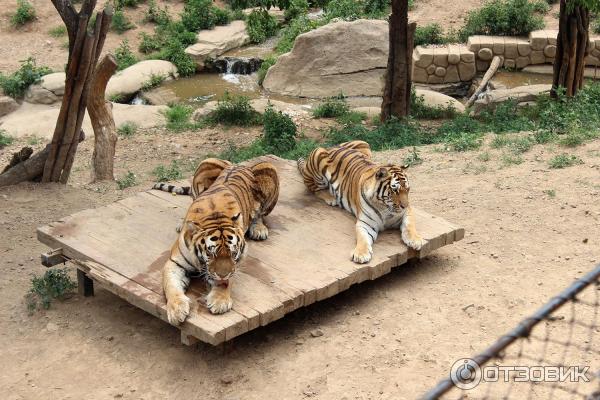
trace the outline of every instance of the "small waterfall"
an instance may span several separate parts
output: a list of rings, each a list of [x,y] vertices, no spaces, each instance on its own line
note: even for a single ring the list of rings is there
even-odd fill
[[[245,75],[251,74],[259,69],[263,60],[259,58],[229,57],[221,57],[206,63],[204,68],[208,72],[214,72],[226,74]]]

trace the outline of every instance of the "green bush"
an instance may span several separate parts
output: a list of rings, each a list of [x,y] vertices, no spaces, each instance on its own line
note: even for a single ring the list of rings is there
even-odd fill
[[[288,152],[294,149],[296,143],[295,138],[297,129],[296,126],[290,117],[280,111],[274,110],[269,104],[263,116],[264,130],[263,138],[265,146],[269,151],[278,154]]]
[[[124,39],[115,51],[115,59],[117,63],[117,69],[122,70],[134,64],[138,61],[136,57],[131,50],[128,40]]]
[[[350,111],[348,104],[347,104],[343,95],[333,97],[329,98],[322,103],[317,106],[313,111],[313,116],[316,118],[335,118],[340,117],[346,114]]]
[[[361,18],[363,15],[363,7],[362,2],[354,0],[332,0],[326,4],[325,9],[325,19],[330,20],[335,18],[339,18],[344,20],[351,21]]]
[[[117,186],[119,190],[123,190],[130,187],[134,186],[137,184],[137,180],[136,175],[132,172],[130,171],[129,170],[125,176],[121,178],[116,180]]]
[[[489,132],[500,133],[526,131],[535,129],[535,124],[531,119],[521,113],[515,100],[510,100],[505,102],[498,104],[495,110],[483,112],[480,117],[484,125],[484,129]]]
[[[414,46],[422,45],[443,44],[456,42],[459,40],[453,34],[445,35],[443,29],[438,23],[432,23],[427,25],[421,26],[417,26],[415,33],[414,42]]]
[[[177,68],[179,74],[183,76],[188,76],[193,75],[196,71],[196,64],[189,54],[185,53],[185,46],[182,42],[174,41],[167,44],[159,53],[159,58],[172,62]]]
[[[284,17],[287,22],[307,13],[309,6],[308,0],[291,0],[288,8],[285,9],[284,13]]]
[[[36,16],[35,10],[32,4],[27,0],[17,0],[17,9],[11,17],[10,21],[13,26],[18,27],[23,25],[34,20]]]
[[[535,30],[542,29],[544,26],[543,18],[536,14],[536,6],[528,0],[491,0],[485,4],[482,8],[470,12],[466,19],[464,27],[459,32],[459,36],[462,41],[466,41],[469,36],[476,35],[524,36]]]
[[[247,27],[247,31],[251,41],[254,43],[262,43],[268,38],[274,35],[277,31],[277,22],[274,17],[269,14],[267,10],[260,8],[251,12],[246,21]]]
[[[129,137],[133,136],[136,132],[138,128],[136,124],[134,122],[128,121],[118,126],[117,131],[118,136],[123,137]]]
[[[119,0],[118,3],[118,8],[120,8],[123,6],[133,8],[137,7],[139,4],[143,2],[143,0]]]
[[[189,128],[190,124],[189,120],[193,112],[192,107],[185,105],[179,104],[175,104],[170,106],[165,112],[165,116],[167,120],[167,128],[173,130],[183,130]]]
[[[148,10],[147,10],[144,18],[145,22],[155,23],[159,25],[165,25],[171,22],[171,17],[170,17],[166,8],[160,9],[157,5],[155,0],[150,0]]]
[[[481,146],[483,137],[480,124],[475,120],[466,114],[460,114],[441,125],[437,130],[438,136],[440,136],[442,141],[448,144],[453,151],[464,151],[477,149]]]
[[[157,37],[144,32],[142,32],[139,36],[141,39],[138,49],[141,53],[146,54],[150,54],[157,51],[161,49],[161,43]]]
[[[581,164],[584,162],[580,158],[574,155],[570,155],[565,153],[563,153],[553,157],[549,162],[549,167],[553,169],[560,169],[572,166],[577,164]]]
[[[14,141],[13,137],[9,136],[6,132],[5,130],[0,129],[0,149],[1,149],[9,145]]]
[[[121,34],[131,29],[135,28],[135,26],[128,18],[124,13],[124,11],[119,9],[114,12],[112,19],[111,25],[111,29],[119,34]]]
[[[6,95],[16,98],[22,97],[29,86],[39,82],[42,76],[46,75],[52,72],[48,67],[38,67],[34,59],[31,57],[21,63],[21,67],[16,71],[8,76],[0,72],[0,86]]]
[[[77,286],[73,280],[69,276],[66,269],[47,269],[42,277],[33,276],[31,280],[31,288],[26,297],[28,310],[31,313],[41,308],[49,309],[52,301],[56,299],[62,300],[72,293]]]
[[[179,164],[176,160],[173,160],[169,166],[160,165],[154,169],[152,173],[156,177],[158,182],[172,181],[184,178],[183,177],[183,173]]]
[[[224,125],[247,126],[261,124],[261,115],[251,107],[248,97],[242,96],[231,96],[226,92],[222,100],[219,101],[215,110],[208,115],[208,119],[211,123],[215,124],[219,123]]]
[[[597,15],[591,22],[591,29],[594,33],[599,34],[600,34],[600,15]]]
[[[324,21],[312,21],[305,15],[303,15],[293,20],[281,31],[281,37],[276,47],[276,53],[281,54],[291,51],[297,36],[301,34],[315,29],[325,23]]]
[[[368,15],[376,15],[380,14],[385,13],[389,10],[390,4],[390,0],[364,0],[364,13]]]
[[[213,5],[212,0],[186,0],[183,12],[181,15],[181,21],[187,30],[195,32],[206,29],[210,29],[217,25],[226,25],[230,20],[230,16],[228,12]]]

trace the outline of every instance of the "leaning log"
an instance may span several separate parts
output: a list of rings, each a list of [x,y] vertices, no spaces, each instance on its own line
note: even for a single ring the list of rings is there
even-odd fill
[[[484,75],[482,80],[477,88],[473,94],[466,103],[464,107],[471,107],[477,99],[480,94],[484,91],[488,84],[499,68],[502,62],[502,58],[498,56],[494,56],[490,65],[490,66]]]

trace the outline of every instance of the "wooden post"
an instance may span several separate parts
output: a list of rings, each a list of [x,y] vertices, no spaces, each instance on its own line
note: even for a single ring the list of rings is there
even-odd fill
[[[78,291],[80,295],[85,297],[89,297],[94,295],[94,287],[93,280],[87,276],[85,272],[77,268]]]
[[[87,100],[90,82],[107,34],[113,14],[112,8],[107,6],[102,13],[98,13],[93,31],[88,33],[88,22],[96,4],[96,0],[84,0],[78,14],[69,0],[51,0],[66,25],[69,38],[69,56],[66,75],[65,91],[59,115],[53,137],[49,147],[42,178],[42,182],[57,182],[66,183],[68,179],[79,141],[76,133],[80,131],[87,104]]]
[[[551,92],[551,96],[557,98],[557,88],[564,87],[568,97],[574,96],[583,86],[584,79],[585,59],[589,52],[589,33],[590,11],[585,5],[575,5],[569,8],[566,0],[560,0],[559,32],[557,39],[557,48],[554,62],[553,81],[553,86]]]
[[[502,62],[502,58],[498,56],[494,56],[490,65],[483,78],[481,82],[471,97],[470,97],[465,105],[467,108],[472,106],[477,99],[480,94],[484,91],[487,85],[491,79],[495,74],[500,66]]]
[[[412,83],[412,58],[414,38],[414,34],[416,27],[415,23],[408,24],[408,0],[392,0],[392,12],[389,22],[389,52],[381,112],[381,118],[382,122],[387,120],[392,117],[403,118],[408,116],[410,112],[411,89]]]
[[[115,150],[117,139],[116,128],[112,112],[112,103],[105,100],[105,92],[108,81],[117,69],[117,63],[112,55],[106,55],[96,68],[89,93],[88,98],[88,111],[94,131],[94,150],[92,158],[92,181],[110,180],[114,180],[114,176],[113,171]]]

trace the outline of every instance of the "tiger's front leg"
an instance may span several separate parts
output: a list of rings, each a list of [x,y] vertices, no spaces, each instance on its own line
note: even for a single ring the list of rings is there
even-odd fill
[[[211,289],[207,296],[206,300],[207,306],[210,312],[214,314],[222,314],[228,311],[232,308],[233,302],[231,295],[231,291],[230,287],[231,283],[231,279],[224,284],[211,284]]]
[[[358,219],[355,226],[356,236],[356,246],[352,254],[352,261],[359,263],[368,263],[372,257],[372,245],[378,234],[377,230],[376,230],[365,222]]]
[[[163,288],[167,301],[167,316],[169,323],[177,325],[183,322],[190,313],[190,307],[192,303],[191,299],[185,295],[185,291],[190,281],[186,274],[184,269],[180,267],[172,261],[168,260],[163,269]]]
[[[426,242],[417,232],[414,214],[412,208],[408,207],[405,212],[400,227],[402,240],[407,246],[416,250],[420,250]]]

